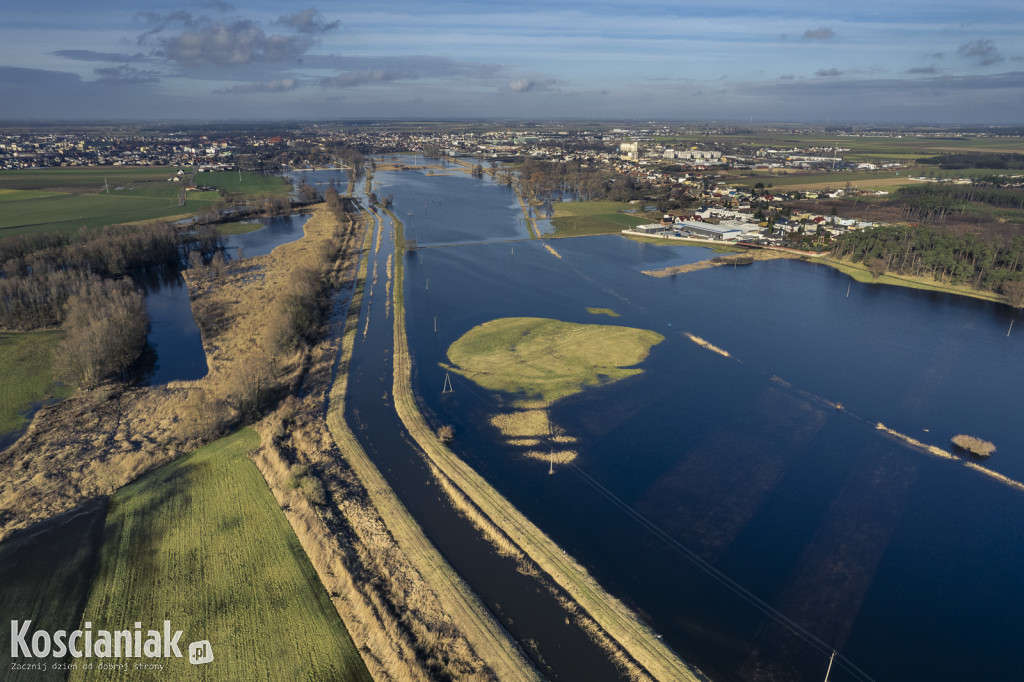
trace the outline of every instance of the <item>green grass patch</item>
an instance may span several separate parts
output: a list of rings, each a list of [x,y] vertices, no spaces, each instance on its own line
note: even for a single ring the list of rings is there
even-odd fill
[[[583,201],[579,202],[555,202],[554,207],[554,215],[551,221],[553,232],[549,235],[557,237],[615,233],[627,228],[651,222],[649,218],[639,214],[628,214],[621,212],[627,210],[636,210],[636,206],[624,202],[604,201]]]
[[[197,173],[194,179],[196,187],[213,187],[228,194],[239,195],[244,198],[251,197],[276,196],[287,196],[292,188],[291,182],[280,176],[259,174],[250,172],[224,171]]]
[[[538,399],[548,402],[579,392],[586,387],[608,383],[640,373],[641,369],[634,367],[646,358],[651,347],[665,338],[653,331],[620,326],[579,324],[541,318],[502,318],[479,325],[470,330],[450,346],[447,353],[452,369],[487,389],[513,394],[525,400]]]
[[[53,357],[54,351],[63,336],[62,331],[35,331],[18,333],[0,333],[0,407],[0,434],[12,433],[27,425],[27,420],[22,414],[34,404],[54,398],[65,398],[74,390],[68,386],[59,385],[54,382]]]
[[[219,233],[226,236],[250,233],[263,228],[264,224],[260,222],[232,222],[228,223],[218,224],[215,226]]]
[[[142,183],[164,183],[178,187],[177,183],[166,182],[177,173],[179,167],[121,166],[97,166],[95,167],[50,168],[11,170],[0,171],[0,189],[45,190],[57,189],[61,191],[78,192],[98,192],[109,186],[111,190],[119,186],[126,186]],[[186,173],[191,171],[185,168]]]
[[[70,679],[152,679],[156,680],[227,679],[368,680],[369,676],[351,640],[301,546],[256,466],[245,456],[260,443],[257,433],[245,428],[174,461],[121,489],[111,499],[100,562],[82,619],[93,623],[93,630],[130,628],[135,621],[155,629],[168,619],[174,628],[185,631],[180,640],[186,657],[188,642],[206,639],[212,644],[214,662],[192,667],[185,658],[160,659],[164,671],[74,671]]]
[[[38,199],[43,199],[62,195],[58,192],[33,190],[7,189],[0,189],[0,204],[4,204],[5,211],[11,207],[8,205],[14,202]]]
[[[853,182],[862,183],[876,181],[882,181],[883,185],[890,185],[893,190],[899,184],[893,185],[894,180],[904,181],[903,184],[910,185],[919,184],[919,182],[911,180],[911,176],[919,175],[918,171],[907,169],[897,171],[826,172],[797,174],[769,175],[769,171],[748,171],[754,173],[754,177],[734,177],[729,180],[729,185],[742,186],[752,188],[756,183],[771,184],[773,188],[785,188],[804,185],[818,185],[829,184],[836,189],[844,188],[846,182]]]
[[[210,206],[220,198],[217,192],[187,192],[186,206],[179,206],[179,194],[182,184],[168,181],[177,175],[177,167],[91,167],[0,171],[0,237],[31,232],[73,232],[83,227],[94,228],[108,225],[153,220],[191,214]]]
[[[38,200],[14,202],[5,206],[0,218],[0,237],[31,232],[73,232],[82,227],[93,228],[109,225],[166,218],[194,213],[216,201],[219,197],[213,192],[202,193],[190,192],[185,206],[179,208],[176,190],[168,188],[169,192],[162,196],[155,192],[149,195],[133,193],[129,190],[107,194],[65,194]]]
[[[587,307],[587,312],[594,315],[606,315],[612,317],[619,317],[620,315],[612,309],[606,308]]]

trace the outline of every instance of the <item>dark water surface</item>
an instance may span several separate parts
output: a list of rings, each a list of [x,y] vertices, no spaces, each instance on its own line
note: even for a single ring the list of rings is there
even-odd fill
[[[386,218],[380,248],[371,249],[368,275],[349,374],[348,393],[345,416],[357,438],[397,495],[441,553],[517,641],[547,679],[566,680],[619,680],[619,673],[605,655],[580,628],[570,624],[563,609],[535,579],[519,572],[515,560],[499,556],[467,519],[451,505],[446,494],[439,490],[419,451],[394,410],[392,396],[393,319],[387,301],[387,264],[394,251],[390,220]]]
[[[610,236],[549,241],[563,258],[555,258],[536,241],[422,249],[406,257],[406,301],[415,386],[429,420],[455,426],[454,449],[590,570],[609,591],[627,601],[680,653],[718,679],[822,679],[833,647],[841,653],[830,679],[858,679],[855,666],[877,680],[1022,679],[1024,664],[1019,654],[1024,632],[1024,492],[946,459],[916,450],[874,428],[878,422],[930,445],[952,451],[949,437],[962,432],[994,441],[998,451],[983,465],[1012,479],[1024,481],[1024,421],[1015,418],[1024,391],[1023,334],[1006,336],[1014,312],[1002,306],[952,296],[856,283],[828,268],[798,261],[759,262],[746,267],[710,269],[666,279],[646,278],[640,270],[709,258],[706,248],[640,243]],[[579,440],[577,461],[548,475],[548,464],[525,459],[504,444],[487,420],[509,401],[454,375],[455,393],[442,394],[446,347],[478,323],[505,316],[534,316],[653,329],[666,336],[642,365],[643,374],[557,402],[551,420]],[[488,185],[406,173],[387,174],[378,193],[393,193],[396,215],[415,224],[419,244],[458,242],[491,224],[504,239],[519,207],[503,199],[487,206],[478,192]],[[470,224],[455,224],[467,218],[415,220],[432,187],[437,205],[475,205]],[[695,334],[730,352],[728,359],[692,344],[683,332]],[[587,306],[613,309],[619,318],[588,315]]]
[[[155,365],[146,371],[145,385],[161,385],[172,381],[195,380],[205,376],[208,369],[199,329],[192,315],[188,289],[177,268],[171,267],[154,267],[132,277],[146,297],[146,306],[150,319],[149,343],[155,352]],[[263,219],[261,229],[245,234],[228,236],[227,241],[228,254],[237,259],[240,248],[244,257],[264,255],[278,246],[303,237],[303,228],[310,215],[298,214]]]

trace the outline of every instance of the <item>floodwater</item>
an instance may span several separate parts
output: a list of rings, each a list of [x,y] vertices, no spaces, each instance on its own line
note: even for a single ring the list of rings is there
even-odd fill
[[[610,592],[630,604],[677,652],[716,679],[821,680],[833,649],[839,651],[829,679],[1024,679],[1019,643],[1024,637],[1024,490],[963,465],[968,460],[1015,481],[1024,481],[1024,423],[1014,417],[1024,392],[1023,334],[1006,334],[1016,313],[1006,307],[946,295],[856,283],[828,268],[793,260],[709,269],[665,279],[645,277],[640,270],[711,258],[704,248],[637,243],[616,235],[552,240],[558,259],[533,240],[495,243],[527,232],[512,228],[522,210],[485,179],[437,178],[420,171],[380,174],[378,196],[392,194],[395,211],[419,244],[456,244],[407,254],[405,291],[415,387],[429,422],[455,426],[454,449],[590,571]],[[453,393],[442,393],[446,347],[475,325],[506,316],[534,316],[653,329],[666,336],[641,366],[645,373],[559,401],[552,407],[552,421],[578,440],[579,459],[548,474],[548,463],[529,460],[504,444],[487,420],[510,401],[453,374]],[[952,452],[950,437],[965,432],[995,442],[998,451],[988,460],[937,457],[876,429],[879,422],[918,441]],[[468,225],[436,209],[448,205],[474,206]],[[730,352],[727,358],[692,343],[686,331]],[[590,315],[586,307],[611,308],[618,318]]]
[[[136,284],[146,295],[146,306],[150,319],[149,344],[152,349],[142,383],[149,385],[162,385],[172,381],[196,380],[205,376],[208,369],[199,329],[192,315],[188,289],[177,268],[171,267],[154,267],[133,277]],[[226,240],[227,252],[233,258],[265,255],[278,246],[303,237],[303,227],[310,217],[307,213],[262,219],[263,227],[250,233],[229,236]]]
[[[350,367],[345,419],[373,462],[436,547],[509,632],[548,680],[616,680],[620,675],[602,651],[580,628],[570,624],[562,607],[535,579],[519,572],[515,561],[498,555],[464,516],[452,507],[447,497],[437,486],[420,453],[394,410],[392,397],[393,311],[386,301],[389,290],[387,267],[394,254],[391,220],[384,217],[384,228],[378,235],[382,247],[372,246],[366,285]]]

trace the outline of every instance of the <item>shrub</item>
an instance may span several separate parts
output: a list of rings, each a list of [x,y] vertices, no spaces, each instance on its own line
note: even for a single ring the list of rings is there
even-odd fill
[[[958,448],[967,451],[979,456],[986,457],[992,454],[996,449],[994,444],[976,437],[962,434],[954,436],[951,440]]]

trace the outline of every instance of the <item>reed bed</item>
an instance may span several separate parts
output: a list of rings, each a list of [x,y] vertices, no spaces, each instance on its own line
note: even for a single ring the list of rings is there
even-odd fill
[[[699,346],[727,358],[731,357],[730,353],[722,348],[718,347],[706,340],[689,332],[684,332],[685,336],[694,343]]]
[[[946,459],[957,461],[959,460],[949,452],[936,446],[930,445],[889,428],[880,422],[876,424],[876,429],[892,436],[912,446],[920,449],[933,455]]]
[[[972,436],[961,434],[953,436],[951,440],[956,447],[981,457],[989,457],[996,449],[995,445],[988,441]]]

